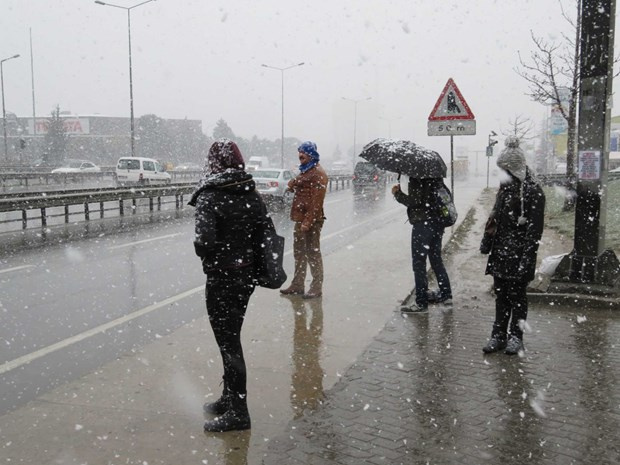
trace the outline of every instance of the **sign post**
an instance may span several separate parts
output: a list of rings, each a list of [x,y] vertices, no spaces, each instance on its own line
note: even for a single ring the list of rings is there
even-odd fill
[[[451,188],[452,192],[454,196],[454,146],[453,139],[454,135],[476,135],[476,123],[474,115],[452,78],[450,78],[447,82],[428,118],[428,125],[427,132],[428,136],[450,136],[450,140]]]

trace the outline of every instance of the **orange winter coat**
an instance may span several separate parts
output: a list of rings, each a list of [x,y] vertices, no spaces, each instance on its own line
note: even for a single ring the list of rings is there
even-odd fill
[[[328,178],[326,172],[319,163],[317,165],[304,173],[300,173],[297,177],[288,182],[288,186],[294,193],[290,217],[292,221],[300,222],[303,229],[308,230],[315,222],[324,220],[323,205],[328,183]]]

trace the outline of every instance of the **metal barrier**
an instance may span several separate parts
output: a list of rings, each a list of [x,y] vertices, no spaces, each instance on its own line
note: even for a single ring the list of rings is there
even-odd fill
[[[21,229],[27,229],[29,222],[39,221],[42,228],[47,227],[51,218],[63,217],[65,225],[70,222],[71,216],[82,215],[85,221],[90,221],[92,213],[103,219],[107,211],[118,211],[119,216],[125,216],[125,202],[131,200],[131,211],[134,215],[138,210],[138,201],[143,200],[148,200],[148,211],[161,210],[163,205],[167,203],[174,204],[175,209],[180,209],[184,204],[184,195],[193,193],[195,186],[195,182],[188,182],[161,186],[120,187],[60,190],[43,193],[29,192],[8,193],[0,195],[0,213],[4,213],[4,218],[0,217],[0,226],[13,223],[21,222]],[[334,176],[329,178],[328,192],[342,190],[351,187],[351,176]],[[29,216],[29,212],[40,211],[37,216]],[[50,210],[61,208],[61,212],[50,212]],[[79,206],[77,212],[69,207]]]
[[[183,205],[183,196],[192,193],[196,187],[194,183],[154,187],[91,189],[85,189],[70,191],[64,191],[46,195],[16,194],[0,198],[0,213],[21,212],[21,218],[9,217],[0,221],[0,225],[21,221],[22,229],[27,229],[28,221],[39,220],[41,227],[47,227],[49,218],[58,217],[64,217],[64,223],[69,223],[71,215],[84,215],[84,220],[88,222],[91,218],[91,212],[99,211],[99,218],[104,218],[106,211],[118,210],[120,216],[125,215],[125,201],[132,200],[132,213],[137,213],[137,202],[142,199],[148,200],[149,211],[161,210],[162,204],[174,202],[177,209]],[[63,207],[63,213],[49,213],[48,209]],[[28,216],[28,211],[40,210],[40,216]],[[71,211],[70,206],[82,206],[80,211]],[[96,209],[92,210],[91,205],[99,204]],[[174,200],[166,202],[165,198],[174,198]],[[111,202],[118,205],[110,206]]]

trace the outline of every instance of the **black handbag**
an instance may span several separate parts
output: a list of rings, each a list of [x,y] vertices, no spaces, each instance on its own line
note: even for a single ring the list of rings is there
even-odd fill
[[[277,234],[272,219],[265,215],[257,224],[253,237],[254,267],[254,277],[255,283],[259,286],[271,289],[278,289],[283,285],[287,278],[286,274],[283,267],[283,260],[285,239]]]

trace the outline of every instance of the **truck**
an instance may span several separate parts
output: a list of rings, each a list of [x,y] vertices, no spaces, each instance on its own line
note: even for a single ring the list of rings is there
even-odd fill
[[[246,171],[253,171],[259,168],[267,168],[270,166],[268,157],[260,156],[251,156],[248,161],[246,165]]]

